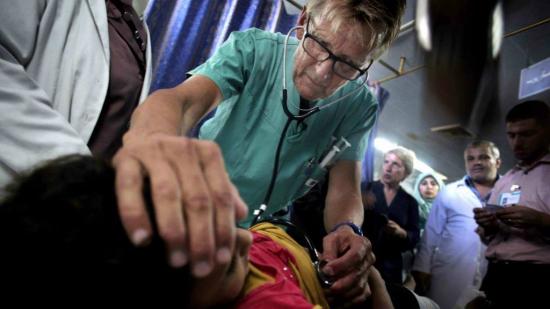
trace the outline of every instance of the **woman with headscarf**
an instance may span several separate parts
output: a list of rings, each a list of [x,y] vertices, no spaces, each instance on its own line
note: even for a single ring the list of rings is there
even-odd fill
[[[432,203],[439,191],[443,188],[444,184],[442,180],[433,173],[421,173],[417,178],[414,186],[414,190],[413,195],[416,199],[418,203],[419,213],[419,225],[421,233],[422,234],[430,211],[432,206]]]
[[[418,202],[419,220],[420,236],[423,233],[427,220],[429,214],[432,207],[432,203],[439,192],[444,186],[443,181],[433,173],[421,173],[416,179],[413,189],[413,195]],[[403,264],[405,279],[405,285],[414,289],[415,283],[410,273],[416,252],[417,252],[417,247],[413,250],[408,251],[403,254]]]

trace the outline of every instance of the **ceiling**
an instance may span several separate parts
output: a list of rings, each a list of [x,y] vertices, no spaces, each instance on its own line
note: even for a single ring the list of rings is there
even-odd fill
[[[474,137],[456,136],[429,130],[434,127],[449,123],[449,115],[443,112],[446,108],[446,97],[435,97],[427,85],[427,71],[425,67],[389,80],[395,73],[379,62],[375,62],[369,73],[369,79],[382,80],[382,86],[390,92],[390,97],[383,110],[379,119],[378,136],[415,151],[417,157],[447,177],[449,182],[464,176],[463,149]],[[514,159],[507,145],[504,129],[504,116],[511,107],[519,102],[518,95],[520,71],[524,68],[550,57],[550,22],[513,35],[505,37],[512,32],[550,17],[550,1],[542,0],[508,0],[503,2],[505,38],[503,40],[496,74],[488,82],[496,88],[497,94],[487,104],[487,111],[481,115],[478,121],[477,137],[494,141],[500,149],[503,161],[502,174],[514,164]],[[402,32],[390,49],[381,57],[382,61],[398,69],[401,57],[405,57],[404,72],[426,64],[426,57],[417,42],[414,26],[409,30]],[[415,14],[416,0],[407,1],[407,8],[403,21],[404,25],[414,20]],[[528,99],[538,98],[550,103],[550,91],[547,90]],[[457,77],[450,74],[442,77],[454,81]]]

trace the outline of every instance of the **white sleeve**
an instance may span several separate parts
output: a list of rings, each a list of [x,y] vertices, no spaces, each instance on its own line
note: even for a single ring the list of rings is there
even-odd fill
[[[415,257],[415,261],[413,266],[413,270],[420,271],[426,273],[431,273],[432,259],[435,252],[438,248],[445,224],[447,220],[446,201],[445,196],[449,186],[443,189],[438,195],[434,201],[428,217],[424,232],[422,236],[419,249]]]
[[[26,70],[27,65],[31,60],[36,50],[38,43],[37,33],[40,26],[45,24],[41,19],[46,6],[46,1],[32,0],[34,1],[0,1],[0,143],[1,147],[0,156],[0,177],[4,176],[0,181],[0,188],[10,179],[5,179],[6,175],[12,175],[20,172],[43,160],[71,153],[89,153],[86,144],[63,116],[52,108],[51,99]],[[51,72],[51,78],[56,78],[56,72]]]

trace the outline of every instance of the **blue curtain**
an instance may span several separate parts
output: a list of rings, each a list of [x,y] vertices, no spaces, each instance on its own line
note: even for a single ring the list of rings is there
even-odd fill
[[[381,87],[378,83],[369,81],[368,85],[371,91],[377,99],[379,104],[377,112],[375,124],[374,125],[368,136],[368,143],[367,148],[362,164],[361,181],[361,185],[362,189],[365,189],[367,184],[373,181],[374,171],[374,164],[375,154],[376,150],[374,146],[374,141],[376,137],[378,129],[378,123],[381,112],[389,97],[389,92],[385,88]]]
[[[298,15],[287,15],[282,0],[151,0],[145,13],[145,17],[151,33],[151,41],[153,53],[153,68],[154,72],[151,91],[164,88],[174,87],[186,79],[186,73],[200,64],[210,57],[220,44],[224,42],[231,32],[255,27],[269,31],[285,33],[294,26],[297,20]]]

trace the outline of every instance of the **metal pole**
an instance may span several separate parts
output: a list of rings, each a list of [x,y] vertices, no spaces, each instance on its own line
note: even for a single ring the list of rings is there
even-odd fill
[[[401,74],[388,76],[379,80],[380,83],[383,83],[389,81],[416,71],[422,69],[426,67],[425,65],[420,65],[415,67],[414,67],[409,70],[405,71],[404,70]]]
[[[413,68],[407,71],[403,71],[405,58],[401,56],[400,61],[400,65],[398,70],[386,62],[382,60],[378,60],[378,62],[389,70],[393,72],[395,75],[385,77],[379,80],[380,84],[381,83],[392,80],[399,77],[416,71],[427,66],[425,65],[420,65]],[[505,38],[510,37],[529,30],[539,26],[550,22],[550,17],[549,17],[524,27],[508,33],[503,36]],[[400,28],[403,29],[405,25],[409,26],[408,25],[411,21]]]
[[[516,30],[504,35],[505,39],[507,37],[513,36],[515,35],[526,31],[539,26],[546,23],[550,22],[550,17],[540,21]]]

